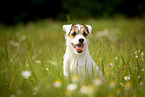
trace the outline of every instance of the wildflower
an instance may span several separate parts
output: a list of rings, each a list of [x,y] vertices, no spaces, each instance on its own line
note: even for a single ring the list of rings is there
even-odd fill
[[[31,72],[29,71],[22,71],[22,73],[21,73],[24,78],[29,79],[27,78],[31,76]]]
[[[137,55],[137,51],[135,51],[136,56]]]
[[[129,90],[131,87],[131,82],[127,82],[125,85],[125,90]]]
[[[33,95],[36,95],[36,92],[33,92]]]
[[[142,52],[141,55],[142,57],[144,54],[144,52]]]
[[[36,63],[41,63],[41,61],[39,60],[37,60]]]
[[[50,69],[46,68],[47,71]]]
[[[114,88],[116,83],[114,82],[116,81],[111,81],[110,83],[110,87],[113,88]]]
[[[82,94],[91,95],[93,92],[93,88],[94,90],[93,86],[89,85],[87,86],[82,86],[80,90],[80,91]]]
[[[74,83],[79,81],[79,76],[76,74],[71,76],[73,77],[71,79],[73,83],[74,81]]]
[[[124,83],[120,83],[121,86],[124,86]]]
[[[134,56],[137,58],[138,58],[138,55]]]
[[[142,71],[145,71],[145,69],[142,69]]]
[[[94,81],[94,85],[98,86],[102,84],[102,80],[98,78],[99,79],[95,79]]]
[[[72,91],[76,90],[77,88],[77,84],[70,84],[67,86],[67,90]]]
[[[121,90],[119,89],[118,90],[117,88],[116,93],[118,96],[121,92]]]
[[[54,82],[53,86],[57,88],[60,88],[62,84],[62,81],[59,79],[58,79]]]
[[[144,61],[143,57],[142,60],[143,61]]]
[[[140,85],[143,85],[143,82],[141,80]]]
[[[30,65],[26,64],[26,68],[27,67]]]
[[[66,94],[65,92],[66,96],[70,96],[72,93],[72,91],[68,90],[66,90]]]
[[[139,74],[137,78],[139,78],[140,80],[141,76]]]
[[[140,52],[140,50],[137,51]]]
[[[116,55],[115,60],[117,60],[117,56]]]
[[[126,76],[123,78],[126,80],[130,80],[130,77]]]
[[[15,47],[19,47],[21,45],[19,43],[14,41],[10,41],[10,45],[14,46]]]
[[[111,67],[113,64],[114,63],[110,63]]]

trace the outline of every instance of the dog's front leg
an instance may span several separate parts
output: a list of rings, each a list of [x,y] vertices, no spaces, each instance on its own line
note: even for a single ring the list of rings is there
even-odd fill
[[[64,60],[63,63],[64,64],[63,67],[63,73],[66,78],[68,78],[69,73],[70,69],[69,62],[68,60]]]

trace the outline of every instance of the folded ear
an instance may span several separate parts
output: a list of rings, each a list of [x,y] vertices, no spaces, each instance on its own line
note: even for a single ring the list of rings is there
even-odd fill
[[[91,34],[92,28],[90,25],[86,25],[86,27],[87,27],[90,34]]]
[[[70,33],[71,25],[63,25],[63,29],[66,33],[68,35]]]

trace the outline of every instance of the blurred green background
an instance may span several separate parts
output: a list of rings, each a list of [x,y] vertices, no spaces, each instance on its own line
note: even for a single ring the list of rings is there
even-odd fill
[[[11,25],[16,24],[20,22],[24,22],[25,23],[31,20],[32,21],[38,21],[41,19],[51,18],[51,19],[67,21],[73,19],[82,19],[95,18],[110,17],[112,18],[120,16],[128,18],[137,17],[144,17],[145,13],[145,1],[143,0],[1,0],[0,5],[0,23],[5,23],[3,24]]]

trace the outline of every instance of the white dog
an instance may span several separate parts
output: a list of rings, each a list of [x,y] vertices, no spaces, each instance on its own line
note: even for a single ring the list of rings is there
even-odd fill
[[[66,41],[66,51],[64,56],[63,67],[63,72],[65,77],[71,76],[73,74],[77,74],[82,77],[88,76],[90,77],[94,77],[97,73],[97,75],[102,73],[97,71],[99,71],[99,69],[98,67],[92,59],[89,53],[88,46],[89,39],[88,38],[91,33],[92,29],[93,28],[89,25],[83,24],[85,25],[78,25],[72,24],[70,25],[63,25],[63,29],[66,33],[65,35]]]

